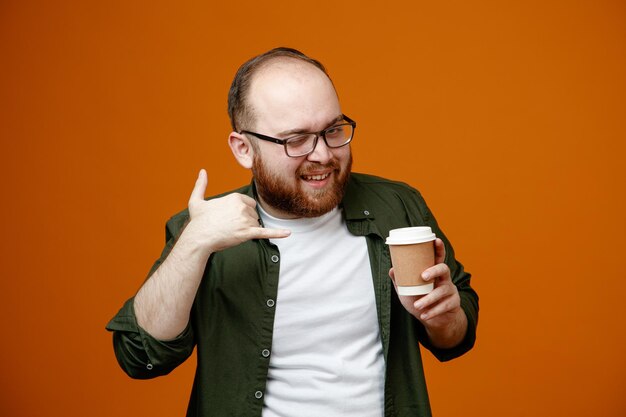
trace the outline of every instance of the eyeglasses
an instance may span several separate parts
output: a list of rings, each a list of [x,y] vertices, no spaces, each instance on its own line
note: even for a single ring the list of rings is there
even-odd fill
[[[285,152],[289,157],[299,157],[307,155],[313,152],[317,144],[319,137],[322,137],[327,147],[332,148],[338,148],[348,144],[352,141],[357,122],[342,114],[342,118],[346,123],[342,123],[336,124],[319,132],[302,133],[285,139],[280,139],[245,130],[238,132],[241,134],[248,134],[256,137],[259,139],[279,144],[284,146]]]

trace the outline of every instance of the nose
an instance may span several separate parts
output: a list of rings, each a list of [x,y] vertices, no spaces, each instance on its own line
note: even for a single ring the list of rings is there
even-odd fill
[[[321,164],[327,164],[333,157],[332,150],[327,146],[323,137],[319,136],[316,144],[312,152],[306,156],[308,160],[312,162],[317,162]]]

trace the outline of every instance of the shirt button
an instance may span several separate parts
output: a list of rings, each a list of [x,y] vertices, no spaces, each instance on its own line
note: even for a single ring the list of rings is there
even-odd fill
[[[263,395],[264,394],[260,391],[256,391],[254,395],[256,399],[261,399]]]
[[[268,349],[264,349],[262,352],[262,356],[266,358],[270,356],[270,351]]]
[[[269,299],[266,301],[266,305],[271,308],[272,307],[275,305],[275,301],[273,299]]]
[[[279,261],[279,257],[277,255],[273,255],[271,256],[271,260],[273,263],[277,263]]]
[[[150,363],[149,362],[146,366],[147,371],[148,370],[152,370],[153,369],[153,365]]]
[[[364,210],[363,213],[364,215],[369,216],[370,214],[371,213],[367,210]]]

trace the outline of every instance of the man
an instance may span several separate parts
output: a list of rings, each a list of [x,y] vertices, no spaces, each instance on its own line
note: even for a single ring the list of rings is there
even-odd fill
[[[150,378],[169,373],[197,348],[197,369],[187,416],[430,416],[430,410],[419,349],[419,343],[441,360],[449,360],[468,351],[474,345],[479,299],[470,286],[470,276],[455,259],[453,250],[418,192],[407,185],[351,172],[351,142],[357,124],[342,113],[336,91],[322,64],[293,49],[277,48],[246,62],[237,73],[229,94],[229,112],[233,129],[227,141],[238,163],[253,172],[253,183],[233,192],[204,201],[208,175],[201,170],[185,211],[168,220],[166,248],[135,297],[128,301],[106,328],[114,332],[114,347],[120,365],[133,378]],[[422,297],[400,297],[395,293],[389,252],[384,240],[392,228],[429,225],[440,239],[436,239],[436,264],[422,275],[436,285],[431,293]]]

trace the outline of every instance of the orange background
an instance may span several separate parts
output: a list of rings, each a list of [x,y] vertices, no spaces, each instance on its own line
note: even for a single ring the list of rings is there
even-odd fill
[[[4,0],[0,4],[0,111],[2,218],[0,304],[0,416],[184,416],[195,364],[192,359],[164,379],[132,381],[117,367],[105,325],[125,300],[136,291],[163,245],[165,219],[185,206],[199,167],[208,169],[210,195],[247,183],[250,175],[235,163],[227,146],[226,94],[236,68],[247,58],[278,45],[293,46],[323,61],[332,73],[345,113],[359,122],[354,144],[355,169],[409,182],[421,190],[455,246],[459,258],[474,275],[473,283],[482,298],[477,348],[457,361],[441,364],[425,353],[432,405],[436,416],[626,416],[626,331],[624,323],[625,260],[626,6],[623,1],[477,1],[415,2],[317,1],[308,6],[291,1],[185,2],[79,1],[37,2]]]

